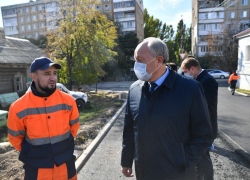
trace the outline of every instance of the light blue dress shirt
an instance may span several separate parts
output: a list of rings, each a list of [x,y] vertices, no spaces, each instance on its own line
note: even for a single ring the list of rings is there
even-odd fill
[[[169,74],[169,70],[167,66],[166,68],[166,70],[165,74],[163,74],[160,78],[155,81],[155,82],[157,85],[154,90],[155,91],[165,80]],[[150,89],[150,84],[148,81],[149,85],[149,91]]]

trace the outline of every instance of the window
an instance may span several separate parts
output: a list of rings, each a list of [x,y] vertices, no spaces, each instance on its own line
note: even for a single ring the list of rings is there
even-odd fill
[[[96,9],[100,11],[101,11],[101,6],[97,6]]]
[[[244,6],[248,4],[248,0],[242,0],[242,6]]]
[[[130,14],[126,14],[126,17],[135,17],[135,14],[133,13],[128,13]]]
[[[131,21],[127,22],[124,22],[120,23],[123,25],[123,28],[128,28],[135,27],[135,21]]]
[[[38,33],[34,33],[34,38],[37,38],[38,37]]]
[[[110,8],[109,7],[109,5],[105,5],[105,9],[107,12]]]
[[[31,34],[28,34],[28,38],[31,38]]]
[[[27,12],[29,12],[29,8],[27,6],[26,11]]]
[[[123,1],[125,2],[120,2],[114,3],[114,9],[119,8],[132,7],[136,6],[134,5],[134,1]]]
[[[111,0],[103,0],[103,2],[109,2]]]
[[[242,11],[241,14],[241,18],[243,18],[247,17],[247,11]]]
[[[46,9],[51,8],[53,4],[51,3],[49,3],[45,5],[45,7]]]
[[[43,10],[43,6],[42,5],[38,5],[40,6],[38,7],[39,11]]]
[[[208,1],[206,2],[199,2],[199,8],[209,8],[210,6],[209,2]]]
[[[201,52],[207,52],[208,50],[208,46],[201,46]]]
[[[34,24],[33,27],[33,29],[37,29],[37,25]]]
[[[27,30],[30,30],[31,28],[31,26],[29,25],[27,25]]]
[[[10,26],[12,27],[7,27],[6,26],[5,31],[17,31],[17,26]]]
[[[32,8],[32,11],[36,11],[36,7],[34,5]]]
[[[41,22],[40,27],[44,27],[44,23],[42,23]]]
[[[235,13],[234,12],[230,12],[229,15],[229,17],[230,19],[235,18]]]
[[[21,26],[21,31],[24,31],[24,26]]]
[[[3,10],[2,12],[3,16],[8,15],[16,14],[16,9],[9,9],[7,10]]]
[[[114,14],[115,18],[123,18],[124,17],[124,13],[122,12],[115,12]]]
[[[39,17],[41,19],[43,19],[43,14],[40,14]]]
[[[19,12],[20,14],[23,13],[22,9],[19,9]]]
[[[18,76],[14,79],[16,79],[15,83],[16,81],[16,86],[17,92],[22,91],[23,91],[23,85],[22,76]]]
[[[200,43],[202,41],[207,41],[208,39],[207,40],[208,36],[206,35],[202,35],[204,36],[199,36]]]
[[[30,21],[30,17],[28,15],[26,18],[26,21]]]
[[[13,26],[17,26],[18,25],[17,22],[17,18],[5,18],[7,19],[3,19],[3,21],[4,27]]]
[[[219,1],[214,1],[213,3],[213,7],[217,7],[219,5]]]
[[[32,19],[35,20],[36,20],[36,15],[34,15]]]
[[[250,61],[250,46],[247,46],[246,49],[246,59],[244,60],[249,61]]]
[[[25,38],[25,35],[21,35],[21,38]]]
[[[229,6],[231,7],[235,6],[235,0],[229,2]]]
[[[20,22],[23,22],[23,17],[21,17],[20,20]]]

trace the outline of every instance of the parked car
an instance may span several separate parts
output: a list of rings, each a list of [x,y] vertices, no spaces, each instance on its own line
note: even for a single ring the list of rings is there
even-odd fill
[[[222,79],[227,78],[231,75],[230,74],[229,72],[225,72],[220,70],[212,70],[214,71],[210,71],[209,74],[215,78],[219,78]]]
[[[218,70],[220,69],[206,69],[206,70],[208,73],[212,71]]]
[[[58,88],[61,91],[71,95],[75,100],[77,105],[78,109],[82,109],[85,105],[87,103],[89,103],[87,94],[83,93],[84,92],[73,91],[69,91],[64,85],[60,83],[56,83],[57,90]],[[31,90],[30,86],[27,91],[26,92],[26,93],[30,91]]]

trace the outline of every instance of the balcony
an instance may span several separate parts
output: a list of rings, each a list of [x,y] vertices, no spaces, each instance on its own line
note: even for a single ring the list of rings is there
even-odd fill
[[[119,22],[130,21],[135,21],[135,17],[125,17],[121,18],[118,18]]]
[[[114,9],[114,12],[122,12],[131,11],[135,11],[135,7],[125,7],[121,8],[118,8]]]

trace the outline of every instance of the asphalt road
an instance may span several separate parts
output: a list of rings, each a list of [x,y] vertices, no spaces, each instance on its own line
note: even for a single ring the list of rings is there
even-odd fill
[[[227,79],[223,80],[217,80],[219,84],[218,101],[218,125],[219,129],[225,133],[227,135],[237,144],[250,154],[250,101],[250,97],[246,97],[235,93],[235,95],[231,95],[230,91],[228,91],[228,88]]]
[[[123,127],[124,111],[119,117],[114,125],[87,162],[78,174],[78,179],[87,180],[107,180],[126,179],[135,180],[135,177],[131,178],[125,178],[120,171],[120,161],[122,145],[122,133]],[[250,113],[249,109],[250,105],[250,97],[246,97],[241,95],[235,94],[233,97],[228,89],[227,79],[223,80],[217,79],[218,83],[219,83],[218,122],[219,129],[232,139],[238,145],[248,152],[250,152],[249,130],[250,128]],[[218,138],[214,141],[215,149],[210,152],[214,167],[214,180],[227,179],[250,179],[250,168],[248,163],[246,162],[234,152],[230,145],[222,139]],[[132,82],[121,82],[121,87],[119,87],[119,83],[102,83],[102,89],[121,91],[127,90]]]

